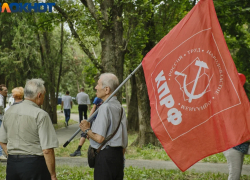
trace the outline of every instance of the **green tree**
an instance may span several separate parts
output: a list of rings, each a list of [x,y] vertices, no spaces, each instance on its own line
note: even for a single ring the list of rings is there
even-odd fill
[[[1,43],[0,61],[1,75],[1,83],[6,83],[10,89],[17,86],[24,86],[26,79],[36,78],[40,78],[44,79],[47,92],[43,108],[49,113],[53,123],[57,123],[56,106],[57,99],[56,94],[60,81],[60,70],[62,62],[62,44],[66,43],[69,36],[65,33],[64,42],[61,37],[64,34],[58,33],[62,30],[53,28],[58,25],[61,20],[59,14],[47,13],[36,14],[28,13],[20,13],[6,14],[4,12],[0,18],[4,24],[5,20],[10,21],[1,27],[5,28],[11,23],[12,27],[8,29],[0,29]],[[5,33],[7,34],[6,36],[2,35]]]
[[[77,3],[73,4],[70,4],[70,9],[77,8],[77,9],[74,13],[68,12],[64,10],[68,7],[68,4],[62,4],[60,8],[57,4],[55,7],[64,17],[68,23],[71,31],[76,40],[79,44],[82,49],[100,72],[111,72],[117,75],[120,82],[122,82],[123,78],[123,69],[124,59],[126,47],[126,41],[123,37],[124,30],[123,25],[123,16],[122,18],[124,2],[122,1],[109,0],[105,1],[81,0],[81,4]],[[101,44],[102,51],[100,60],[94,56],[90,49],[93,45],[93,42],[88,41],[83,35],[85,35],[84,32],[89,32],[88,29],[92,31],[88,36],[94,35],[98,37]],[[118,92],[118,97],[121,102],[121,92]],[[79,13],[82,15],[81,20],[77,20],[76,18],[79,17]],[[81,22],[87,22],[83,24]]]
[[[91,100],[93,100],[95,96],[95,92],[94,88],[96,84],[96,81],[98,77],[99,73],[98,69],[97,69],[82,50],[80,49],[78,44],[73,40],[72,40],[70,44],[70,55],[66,61],[65,60],[63,71],[63,78],[61,86],[61,88],[64,94],[68,89],[70,92],[71,96],[75,97],[79,91],[81,87],[84,87],[87,94],[89,94]],[[98,48],[97,50],[92,49],[94,53],[99,54]]]
[[[236,65],[238,71],[246,75],[248,80],[250,77],[249,65],[250,61],[250,33],[249,25],[250,18],[249,14],[250,10],[250,1],[246,0],[229,0],[225,1],[219,0],[214,0],[215,9],[227,43],[228,47]]]

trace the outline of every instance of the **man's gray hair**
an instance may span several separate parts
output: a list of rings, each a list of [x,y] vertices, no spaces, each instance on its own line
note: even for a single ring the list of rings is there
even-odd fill
[[[32,80],[27,80],[26,83],[24,90],[24,98],[33,99],[35,99],[38,93],[42,93],[42,95],[45,91],[44,82],[42,79],[30,79]]]
[[[114,90],[118,87],[119,83],[119,81],[117,77],[117,76],[112,73],[104,73],[102,74],[101,74],[99,79],[103,78],[102,79],[102,86],[103,88],[108,87],[110,88],[111,92],[111,93],[115,91]]]

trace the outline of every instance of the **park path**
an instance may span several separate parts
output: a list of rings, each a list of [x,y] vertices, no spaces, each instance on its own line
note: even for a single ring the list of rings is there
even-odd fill
[[[60,145],[63,145],[66,141],[70,139],[75,132],[79,129],[79,125],[78,123],[76,124],[70,125],[66,128],[63,128],[56,130],[56,132],[59,142]],[[80,115],[76,114],[71,113],[70,120],[70,121],[73,120],[77,122],[79,122],[79,116]],[[58,112],[58,116],[64,116],[59,110]],[[80,137],[80,133],[78,133],[78,135],[74,138],[76,138]]]

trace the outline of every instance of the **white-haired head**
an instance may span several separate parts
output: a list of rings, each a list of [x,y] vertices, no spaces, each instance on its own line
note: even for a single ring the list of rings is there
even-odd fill
[[[32,80],[27,80],[26,83],[24,90],[24,98],[31,99],[35,99],[37,97],[38,93],[42,93],[43,95],[45,92],[44,81],[41,79],[30,79]]]
[[[102,88],[109,87],[110,89],[111,94],[112,92],[117,88],[119,84],[119,80],[118,80],[117,76],[112,73],[104,73],[100,75],[99,79],[103,80],[102,81]]]

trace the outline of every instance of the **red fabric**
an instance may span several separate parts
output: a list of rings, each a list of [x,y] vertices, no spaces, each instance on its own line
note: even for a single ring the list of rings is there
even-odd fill
[[[244,74],[240,73],[238,73],[238,75],[242,85],[244,85],[246,81],[246,78]]]
[[[221,29],[216,14],[212,0],[200,0],[194,8],[145,56],[142,63],[145,75],[151,107],[151,125],[154,132],[164,148],[166,152],[179,168],[184,171],[198,161],[210,155],[221,152],[246,141],[250,138],[250,124],[249,120],[250,114],[249,103],[247,97],[239,79],[237,70],[228,49]]]

